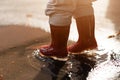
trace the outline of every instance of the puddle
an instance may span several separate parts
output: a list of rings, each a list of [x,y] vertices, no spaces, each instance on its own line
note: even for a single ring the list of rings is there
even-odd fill
[[[49,80],[97,80],[120,80],[120,54],[119,45],[119,41],[116,43],[115,39],[120,37],[119,36],[119,35],[116,36],[111,38],[109,38],[115,42],[111,43],[117,48],[112,48],[111,50],[103,47],[96,49],[92,50],[88,50],[84,51],[79,54],[73,54],[73,53],[68,55],[68,59],[65,61],[54,60],[54,59],[46,57],[43,57],[39,55],[39,50],[36,50],[33,52],[31,58],[29,55],[30,62],[33,62],[34,59],[35,61],[31,64],[35,66],[36,65],[34,64],[39,65],[35,68],[40,71],[38,72],[44,74],[44,75],[48,75],[50,76]],[[38,74],[39,76],[41,75],[39,74]],[[33,60],[31,60],[32,58]],[[39,80],[38,78],[37,80]]]
[[[103,49],[99,50],[93,50],[85,51],[80,54],[69,54],[68,59],[67,61],[61,61],[55,60],[51,58],[44,58],[39,56],[38,58],[38,56],[36,57],[35,55],[31,57],[33,57],[38,61],[37,63],[38,67],[37,67],[40,73],[44,73],[46,75],[50,75],[51,77],[47,79],[50,80],[97,80],[95,79],[102,80],[119,80],[120,78],[120,54],[117,54],[112,51],[110,52],[112,53],[108,52],[107,52]],[[35,66],[34,62],[33,65]],[[30,56],[29,58],[31,59]],[[111,55],[108,55],[109,54]]]

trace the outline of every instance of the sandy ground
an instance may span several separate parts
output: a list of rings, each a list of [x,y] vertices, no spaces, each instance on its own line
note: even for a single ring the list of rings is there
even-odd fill
[[[47,80],[49,79],[45,79],[47,75],[41,74],[38,76],[37,76],[39,72],[39,71],[35,69],[31,66],[27,57],[27,55],[30,55],[31,54],[33,50],[28,50],[28,49],[30,46],[47,42],[49,42],[50,38],[49,37],[49,33],[47,33],[40,29],[35,29],[29,28],[25,26],[16,26],[10,25],[12,26],[5,26],[0,29],[1,30],[2,30],[4,34],[1,34],[1,35],[3,41],[1,42],[3,43],[0,43],[2,48],[0,54],[0,80]],[[2,36],[3,35],[9,35],[8,37],[4,36]],[[15,45],[17,44],[17,46],[13,46]],[[40,77],[40,78],[41,79],[37,78],[38,77]],[[12,44],[12,45],[10,44],[11,42]],[[6,46],[8,47],[6,48],[5,46]],[[5,27],[5,32],[4,30]],[[8,44],[6,45],[4,44]],[[39,76],[43,76],[41,77]],[[3,49],[5,50],[2,50]]]
[[[1,40],[0,47],[0,51],[10,48],[21,45],[26,44],[31,41],[39,39],[41,39],[42,36],[44,39],[44,35],[45,35],[47,34],[42,34],[46,32],[44,31],[39,28],[32,28],[29,26],[21,26],[23,25],[20,26],[16,25],[18,26],[13,25],[9,25],[7,26],[0,26],[0,42]]]

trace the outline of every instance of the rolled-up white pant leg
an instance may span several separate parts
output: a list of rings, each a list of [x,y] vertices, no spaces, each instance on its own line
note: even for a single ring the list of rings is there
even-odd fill
[[[60,26],[67,26],[71,24],[71,17],[72,17],[70,13],[68,13],[64,12],[60,14],[56,14],[49,16],[49,23],[53,25]]]
[[[48,17],[49,15],[49,23],[53,25],[59,26],[63,26],[70,25],[71,23],[71,19],[73,15],[75,19],[76,18],[77,18],[85,16],[94,15],[94,13],[92,5],[92,1],[90,0],[49,0],[48,4],[47,5],[46,12],[45,12]]]
[[[60,26],[67,26],[71,24],[71,20],[73,13],[73,12],[75,9],[75,3],[77,2],[74,2],[78,0],[50,0],[47,5],[46,12],[45,11],[46,15],[50,16],[49,17],[49,23],[53,25]]]
[[[74,12],[74,16],[73,14],[74,18],[77,18],[87,16],[94,15],[94,11],[92,5],[92,0],[79,0],[76,8]]]

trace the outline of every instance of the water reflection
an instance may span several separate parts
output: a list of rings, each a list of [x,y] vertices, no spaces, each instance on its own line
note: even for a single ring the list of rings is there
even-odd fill
[[[119,80],[120,78],[120,55],[120,51],[116,53],[117,52],[111,51],[107,51],[104,49],[99,49],[101,50],[96,49],[94,50],[88,50],[84,51],[79,54],[69,54],[68,57],[67,61],[64,61],[56,60],[52,58],[44,57],[39,55],[39,51],[37,50],[35,50],[32,54],[31,58],[29,59],[34,58],[36,61],[33,62],[39,61],[37,63],[38,66],[37,69],[39,72],[37,76],[36,76],[34,80],[42,80],[40,79],[47,80],[94,80],[98,79],[99,80]],[[45,78],[39,76],[41,76],[48,76]],[[36,65],[34,64],[33,64],[34,66]]]
[[[94,67],[95,63],[93,56],[89,56],[88,58],[88,56],[84,54],[79,54],[81,55],[69,55],[69,58],[67,62],[66,61],[67,66],[67,70],[68,76],[70,79],[71,80],[86,80],[86,76],[87,78],[89,71],[92,70],[90,69]]]
[[[51,77],[51,79],[49,80],[86,80],[86,76],[87,77],[89,72],[93,67],[95,64],[94,58],[91,58],[94,56],[89,56],[89,59],[87,55],[83,54],[79,55],[75,55],[71,54],[68,56],[68,60],[67,61],[63,61],[55,60],[51,58],[44,58],[39,55],[38,57],[35,52],[34,56],[39,60],[44,62],[44,66],[41,67],[40,72],[40,73],[42,72],[43,74],[43,72],[47,74],[45,75],[50,75]],[[39,80],[38,77],[34,80]],[[39,75],[40,77],[40,74]]]

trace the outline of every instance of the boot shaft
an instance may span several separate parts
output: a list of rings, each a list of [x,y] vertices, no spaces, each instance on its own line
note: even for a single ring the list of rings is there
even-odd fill
[[[69,35],[70,26],[58,26],[50,25],[51,35],[51,46],[54,46],[56,48],[65,48],[67,45],[67,43]]]
[[[91,39],[89,40],[94,39],[95,39],[95,22],[94,15],[90,15],[92,16],[86,16],[79,18],[76,19],[77,28],[79,36],[78,41],[80,40],[81,41],[82,40],[83,41]]]

